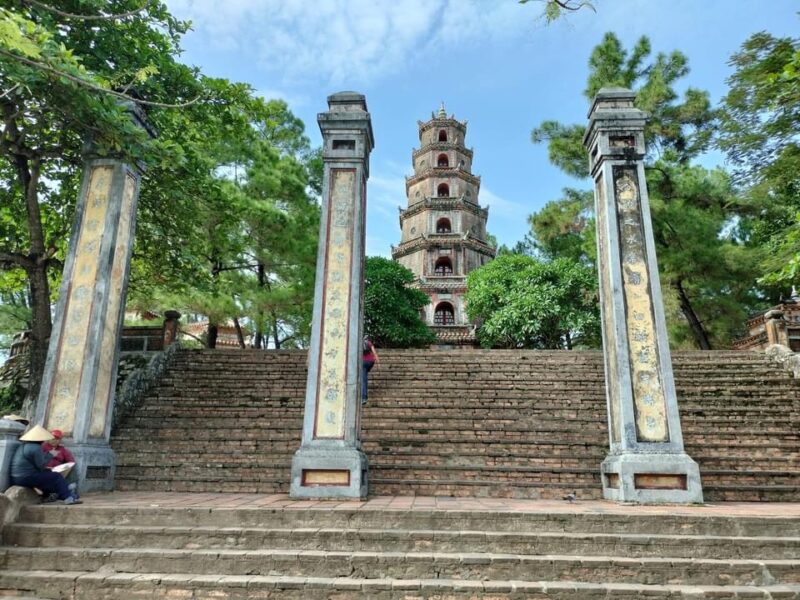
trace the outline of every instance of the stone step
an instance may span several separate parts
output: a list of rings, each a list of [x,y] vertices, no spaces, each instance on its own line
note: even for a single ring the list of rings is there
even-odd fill
[[[451,509],[446,499],[439,499],[437,509],[388,509],[375,499],[370,510],[358,509],[358,503],[337,505],[332,509],[324,504],[316,507],[310,502],[299,507],[283,509],[281,503],[272,508],[211,508],[203,506],[174,508],[148,504],[146,496],[141,505],[129,506],[84,504],[79,506],[33,505],[24,507],[20,514],[20,523],[64,525],[125,526],[169,526],[234,528],[239,527],[296,529],[315,528],[409,530],[523,532],[619,533],[627,534],[710,536],[731,535],[749,537],[800,538],[800,517],[775,515],[768,517],[695,512],[691,514],[678,510],[666,513],[658,509],[651,511],[645,508],[631,512],[615,504],[583,508],[581,502],[570,504],[565,502],[534,512],[523,512],[513,507],[504,509],[502,504],[492,508],[462,509],[457,501]]]
[[[700,586],[606,583],[585,583],[573,581],[523,581],[442,579],[362,579],[351,577],[295,577],[279,575],[259,576],[232,576],[149,573],[119,573],[76,571],[7,571],[0,574],[0,590],[34,585],[45,597],[66,600],[108,600],[142,598],[165,600],[169,598],[191,598],[195,600],[246,600],[279,598],[283,600],[444,600],[518,600],[522,598],[542,600],[616,600],[644,598],[660,598],[674,600],[697,600],[701,598],[768,598],[786,600],[800,598],[800,585],[726,586],[704,585]]]
[[[370,401],[362,413],[362,440],[372,468],[373,492],[527,497],[559,497],[568,485],[582,488],[589,497],[598,497],[597,470],[608,449],[602,353],[596,352],[536,351],[488,351],[446,352],[386,350],[370,379]],[[114,432],[112,443],[118,454],[121,489],[198,491],[285,491],[291,455],[299,447],[305,391],[305,351],[180,351],[160,384],[130,418]],[[707,476],[711,500],[785,499],[796,491],[797,475],[791,463],[800,459],[800,383],[757,353],[715,352],[709,353],[677,352],[674,361],[686,449]]]
[[[800,538],[780,537],[748,537],[693,535],[614,534],[602,533],[458,531],[313,528],[280,529],[245,527],[196,527],[65,525],[17,523],[4,528],[4,543],[19,547],[50,547],[55,546],[123,548],[258,550],[268,548],[330,551],[334,550],[382,552],[416,552],[459,553],[468,548],[471,553],[491,553],[553,555],[612,556],[630,558],[643,557],[656,558],[751,559],[754,555],[761,559],[800,560]]]
[[[584,483],[576,481],[567,485],[556,484],[544,482],[518,482],[502,485],[495,480],[486,478],[479,480],[457,480],[411,479],[405,475],[401,478],[392,479],[375,476],[370,477],[370,493],[377,495],[446,496],[458,498],[505,498],[547,500],[558,500],[570,493],[576,492],[580,498],[591,500],[602,500],[602,491],[598,483]],[[795,502],[800,495],[800,486],[796,485],[781,486],[771,482],[765,485],[757,485],[749,482],[738,485],[728,477],[723,484],[703,483],[704,501],[709,502]],[[215,491],[210,487],[202,491]]]
[[[183,573],[226,575],[272,575],[276,573],[289,576],[342,577],[404,579],[521,580],[536,572],[537,580],[610,581],[620,583],[692,585],[696,584],[735,585],[800,584],[800,559],[722,559],[598,556],[554,554],[550,555],[472,552],[405,552],[277,549],[237,550],[223,549],[107,548],[84,548],[63,546],[34,548],[8,547],[0,549],[0,558],[5,569],[16,571],[58,570],[62,564],[65,570],[93,571]]]

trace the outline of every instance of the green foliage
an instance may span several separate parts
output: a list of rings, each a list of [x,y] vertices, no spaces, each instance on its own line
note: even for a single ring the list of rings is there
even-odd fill
[[[630,53],[625,50],[617,36],[609,31],[593,51],[589,62],[590,72],[584,93],[590,103],[601,87],[626,87],[637,91],[636,106],[648,113],[649,119],[645,131],[651,161],[655,156],[668,157],[679,162],[687,162],[708,148],[715,125],[716,113],[712,110],[707,92],[688,87],[681,103],[673,85],[688,73],[688,59],[677,50],[669,54],[658,53],[650,64],[646,62],[651,52],[651,45],[646,37],[640,38]],[[554,121],[545,121],[532,131],[532,142],[537,143],[547,142],[550,161],[566,173],[577,178],[589,177],[588,158],[583,144],[584,124],[565,125]]]
[[[602,87],[622,86],[637,91],[636,105],[650,116],[644,132],[649,147],[645,162],[659,269],[666,299],[676,310],[667,314],[672,343],[684,344],[689,338],[699,347],[726,346],[738,331],[748,311],[758,304],[758,291],[751,285],[757,276],[757,252],[745,244],[748,207],[740,202],[729,179],[722,171],[710,171],[692,166],[691,161],[708,148],[717,124],[717,113],[712,109],[706,92],[689,88],[680,99],[674,87],[688,72],[688,60],[681,52],[659,53],[652,59],[649,39],[642,37],[629,53],[613,33],[607,33],[592,53],[585,95],[590,102]],[[539,255],[548,259],[563,257],[589,265],[594,263],[594,223],[591,191],[566,189],[562,198],[550,203],[528,219],[532,227],[528,245]],[[551,162],[574,177],[588,178],[588,161],[582,141],[584,126],[546,121],[531,134],[535,142],[547,141]]]
[[[746,197],[752,208],[753,220],[750,226],[750,243],[764,249],[761,268],[764,275],[761,282],[783,292],[800,283],[800,144],[796,133],[800,130],[800,38],[779,38],[763,32],[751,36],[731,59],[735,71],[728,81],[730,89],[723,101],[719,143],[737,169],[737,176],[745,186]]]
[[[533,257],[516,254],[505,254],[469,274],[465,299],[470,320],[482,322],[477,332],[482,347],[517,348],[549,348],[598,347],[600,338],[599,325],[599,309],[596,290],[597,280],[593,270],[569,259],[558,259],[546,262]]]
[[[207,77],[178,61],[180,38],[189,25],[173,18],[161,0],[63,0],[57,10],[93,18],[65,17],[41,4],[24,2],[21,10],[0,9],[0,83],[4,92],[0,105],[6,115],[12,115],[0,140],[0,191],[9,200],[0,204],[0,263],[5,281],[10,273],[22,273],[13,292],[18,293],[31,284],[32,326],[41,330],[32,343],[38,349],[49,334],[50,291],[32,285],[34,256],[36,268],[44,269],[55,291],[68,239],[82,167],[84,141],[90,139],[95,152],[143,162],[147,167],[141,186],[129,293],[130,307],[153,310],[172,308],[204,315],[214,324],[237,318],[252,322],[260,334],[270,333],[276,346],[287,341],[302,345],[308,334],[319,209],[313,195],[321,190],[321,159],[311,150],[302,125],[283,102],[258,98],[249,86]],[[133,95],[141,100],[158,135],[154,141],[134,126],[119,101]]]
[[[593,192],[566,188],[562,199],[548,203],[539,211],[528,217],[531,230],[530,242],[534,252],[546,259],[565,258],[584,264],[594,264],[596,249],[594,241]]]
[[[658,160],[647,173],[651,211],[661,279],[667,287],[666,293],[675,295],[681,314],[673,313],[669,321],[670,334],[675,343],[686,345],[695,335],[686,316],[690,311],[701,319],[704,331],[712,347],[727,346],[741,331],[748,314],[758,306],[759,296],[753,284],[756,277],[759,253],[745,244],[741,227],[746,221],[731,218],[740,212],[739,201],[728,174],[720,169],[710,171],[698,166],[685,166]]]
[[[545,4],[542,16],[548,24],[561,18],[568,13],[577,11],[583,8],[588,8],[595,11],[593,4],[587,0],[536,0]],[[526,4],[532,0],[517,0],[521,4]]]
[[[435,341],[435,335],[421,319],[420,310],[430,301],[426,294],[409,286],[414,280],[414,275],[410,270],[391,260],[380,257],[367,257],[365,261],[364,316],[364,331],[378,347],[406,348],[427,346]]]
[[[0,388],[0,415],[15,413],[20,413],[22,409],[27,389],[22,385],[18,379],[14,379],[6,385]]]

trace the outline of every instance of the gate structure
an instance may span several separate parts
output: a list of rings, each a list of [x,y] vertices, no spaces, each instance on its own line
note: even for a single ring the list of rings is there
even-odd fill
[[[684,450],[653,237],[644,167],[646,113],[634,107],[635,93],[624,88],[604,88],[598,92],[589,114],[589,126],[583,142],[589,151],[591,172],[594,181],[597,228],[597,249],[610,447],[610,452],[601,467],[604,498],[626,502],[664,502],[701,503],[703,496],[698,466]]]

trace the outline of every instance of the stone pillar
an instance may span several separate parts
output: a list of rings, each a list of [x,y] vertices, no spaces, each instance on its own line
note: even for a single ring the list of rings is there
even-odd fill
[[[366,191],[369,155],[374,145],[371,123],[364,96],[353,92],[341,92],[328,97],[329,110],[317,116],[322,135],[324,168],[323,196],[312,325],[302,442],[293,459],[290,493],[293,498],[364,498],[367,494],[367,459],[361,449],[359,434],[363,320],[363,285]]]
[[[698,466],[684,451],[656,258],[643,160],[645,152],[644,130],[646,114],[634,107],[635,93],[623,88],[604,88],[598,92],[589,115],[589,125],[584,141],[590,155],[591,172],[595,186],[598,262],[610,448],[609,454],[601,466],[604,497],[612,500],[643,503],[675,502],[680,503],[700,503],[703,499]]]
[[[163,330],[162,328],[163,342],[163,350],[165,350],[171,345],[177,341],[178,335],[179,320],[182,315],[180,312],[173,310],[168,310],[164,312]]]
[[[13,455],[17,447],[20,443],[18,437],[25,431],[26,426],[19,422],[5,419],[0,419],[0,492],[4,491],[9,487],[10,481],[10,466]]]
[[[789,343],[787,326],[783,310],[774,309],[765,313],[764,319],[768,345],[778,344],[789,347]]]
[[[48,429],[60,429],[65,433],[64,444],[75,454],[81,491],[111,490],[116,463],[109,442],[119,350],[119,336],[123,320],[141,170],[114,157],[87,157],[62,281],[41,389],[35,412],[35,423],[41,423]],[[148,128],[137,107],[130,104],[129,113],[137,125]]]

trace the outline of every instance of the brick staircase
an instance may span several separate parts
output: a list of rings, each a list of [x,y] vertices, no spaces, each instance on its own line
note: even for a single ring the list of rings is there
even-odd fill
[[[156,493],[142,496],[137,507],[113,495],[89,498],[86,505],[75,507],[37,506],[25,508],[18,523],[6,527],[0,554],[0,596],[27,594],[46,599],[71,600],[191,599],[374,600],[467,600],[676,598],[800,598],[800,512],[793,510],[781,516],[726,514],[727,507],[640,509],[596,503],[549,503],[549,508],[515,507],[511,499],[504,507],[465,508],[454,498],[448,503],[429,499],[431,506],[393,506],[393,502],[295,503],[275,498],[233,496],[226,508],[210,507],[193,498],[194,506],[160,506]],[[236,506],[248,500],[251,507]]]
[[[379,367],[370,376],[370,400],[362,416],[363,445],[370,462],[370,493],[376,495],[435,495],[530,498],[557,498],[576,490],[580,498],[601,498],[599,467],[608,446],[602,360],[600,352],[518,351],[474,351],[452,352],[383,350]],[[305,352],[222,351],[180,351],[165,376],[140,408],[117,429],[111,441],[118,457],[117,486],[119,490],[222,492],[288,492],[290,458],[299,445],[305,384]],[[686,450],[700,464],[706,501],[797,501],[800,497],[800,383],[755,352],[676,352],[673,358]]]

